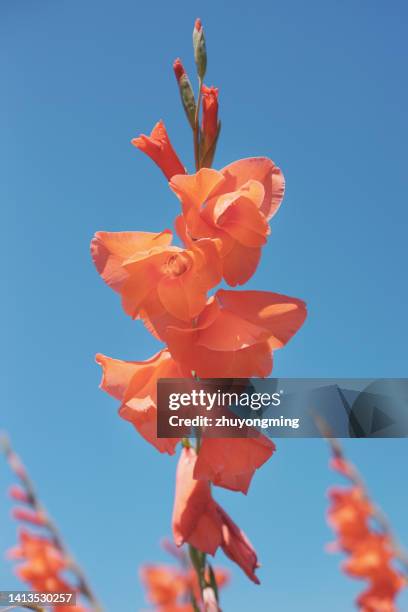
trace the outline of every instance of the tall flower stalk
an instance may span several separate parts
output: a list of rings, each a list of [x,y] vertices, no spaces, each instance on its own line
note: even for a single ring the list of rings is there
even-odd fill
[[[197,431],[195,448],[187,439],[157,437],[157,381],[161,378],[185,378],[189,379],[267,376],[272,372],[274,352],[284,346],[302,325],[306,317],[306,306],[302,300],[273,292],[224,289],[211,293],[223,279],[231,287],[245,284],[254,274],[271,230],[269,222],[281,206],[285,184],[282,172],[273,161],[264,157],[241,159],[220,170],[212,169],[220,132],[218,88],[206,86],[207,54],[202,22],[197,18],[193,32],[193,46],[198,84],[196,95],[182,61],[178,58],[173,65],[183,108],[192,133],[195,171],[190,175],[171,143],[163,121],[157,122],[150,135],[134,137],[132,144],[152,159],[162,171],[181,206],[173,224],[182,247],[173,243],[173,232],[169,229],[152,232],[97,232],[91,243],[91,254],[97,270],[105,282],[120,295],[123,310],[130,316],[143,322],[148,331],[165,346],[147,361],[123,361],[98,354],[96,359],[103,369],[101,388],[120,401],[119,415],[133,425],[142,437],[162,453],[173,455],[181,444],[172,525],[176,545],[188,544],[191,559],[201,591],[202,609],[218,610],[218,588],[209,558],[220,548],[257,584],[258,559],[254,548],[244,533],[213,497],[214,487],[222,487],[247,494],[254,473],[274,454],[275,444],[262,434],[248,438],[209,438]]]
[[[338,540],[329,546],[329,550],[346,553],[346,559],[342,565],[344,572],[351,577],[366,581],[368,588],[356,599],[356,604],[361,612],[397,612],[396,599],[400,591],[408,585],[408,556],[398,543],[382,510],[371,500],[363,479],[355,466],[347,460],[338,439],[332,438],[326,424],[320,420],[319,424],[329,443],[332,454],[330,464],[331,468],[343,476],[350,485],[346,487],[333,487],[328,492],[330,503],[327,516],[328,522],[336,534]]]
[[[79,597],[83,597],[91,607],[92,612],[104,612],[95,595],[83,570],[67,548],[55,523],[41,502],[26,468],[20,458],[13,449],[6,435],[0,435],[0,446],[4,453],[11,469],[18,480],[9,490],[10,497],[21,505],[12,508],[12,516],[24,524],[36,528],[35,532],[25,526],[19,531],[19,544],[8,552],[9,557],[19,562],[16,568],[17,576],[32,587],[35,591],[48,592],[73,593]],[[66,606],[60,605],[54,609],[60,612],[87,612],[86,608],[79,604]],[[73,579],[73,583],[68,582],[66,576],[67,571]],[[30,606],[35,610],[43,610],[38,606]]]

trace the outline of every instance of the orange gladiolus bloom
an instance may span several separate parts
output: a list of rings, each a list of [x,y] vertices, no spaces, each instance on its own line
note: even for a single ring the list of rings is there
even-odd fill
[[[194,471],[194,478],[208,480],[214,484],[235,491],[241,491],[246,494],[255,471],[263,465],[272,455],[276,448],[273,442],[262,434],[253,438],[203,438]]]
[[[367,538],[370,532],[368,522],[372,515],[372,507],[370,503],[366,498],[359,488],[355,487],[346,489],[337,487],[329,490],[329,496],[331,501],[331,505],[328,512],[328,522],[338,534],[339,546],[346,551],[352,550],[356,543]]]
[[[395,603],[395,598],[403,587],[406,586],[406,580],[397,572],[390,567],[382,576],[371,582],[369,588],[360,595],[357,600],[357,604],[360,608],[360,612],[397,612],[397,607]]]
[[[175,448],[180,439],[157,438],[157,379],[162,378],[181,378],[184,374],[177,363],[173,360],[167,350],[162,350],[147,361],[141,362],[128,362],[110,358],[100,354],[96,355],[96,361],[103,367],[103,376],[101,384],[101,388],[114,397],[122,402],[118,414],[124,419],[132,423],[139,433],[151,444],[161,452],[171,454],[175,454]]]
[[[184,578],[182,574],[171,566],[165,565],[146,565],[141,568],[140,573],[141,578],[146,587],[149,601],[153,604],[160,607],[165,606],[175,605],[178,599],[185,594],[186,586]]]
[[[203,552],[210,554],[215,554],[217,548],[221,547],[226,555],[239,565],[252,581],[260,583],[254,572],[259,565],[255,551],[245,535],[215,501],[212,497],[209,482],[204,480],[195,480],[193,475],[197,459],[195,451],[191,448],[183,448],[177,469],[175,498],[173,514],[173,533],[176,544],[179,546],[187,542]]]
[[[196,572],[192,569],[179,570],[170,565],[158,564],[143,565],[140,571],[140,576],[146,588],[148,600],[162,612],[194,612],[191,603],[184,603],[189,600],[193,594],[197,602],[201,602],[201,591]],[[217,586],[220,589],[226,585],[229,579],[229,574],[223,570],[215,567],[214,572],[216,578]],[[209,580],[209,576],[207,571],[207,580]]]
[[[361,612],[396,612],[395,598],[405,583],[403,577],[392,565],[396,555],[390,536],[386,533],[379,533],[372,528],[371,521],[374,516],[374,510],[362,487],[355,485],[346,489],[335,488],[328,492],[331,502],[328,514],[328,521],[337,534],[337,547],[348,554],[348,558],[343,564],[343,570],[352,577],[368,580],[369,587],[357,598],[357,604]],[[335,457],[330,464],[335,470],[349,478],[353,479],[355,475],[355,470],[353,466],[341,457]]]
[[[218,510],[222,520],[222,534],[223,538],[222,547],[223,552],[233,561],[240,566],[248,577],[256,584],[261,584],[258,578],[255,574],[255,570],[260,567],[255,550],[247,537],[232,520],[226,512],[218,505]]]
[[[190,322],[199,314],[206,304],[207,291],[219,283],[222,277],[222,269],[218,249],[218,241],[207,239],[198,240],[187,249],[171,246],[172,233],[168,230],[157,234],[145,232],[97,232],[91,244],[91,253],[97,269],[107,284],[121,293],[124,310],[133,318],[140,317],[152,327],[160,337],[164,336],[166,327],[170,324],[181,325],[183,321]]]
[[[363,578],[373,578],[387,570],[388,566],[394,555],[388,536],[374,532],[370,532],[366,538],[356,542],[347,561],[344,562],[343,567],[346,572],[352,576]]]
[[[193,474],[197,456],[193,448],[183,448],[177,467],[175,500],[173,514],[173,534],[176,545],[180,546],[186,542],[194,546],[203,552],[214,554],[222,542],[222,536],[221,529],[222,525],[216,502],[212,498],[208,481],[194,479]]]
[[[43,536],[35,535],[25,530],[21,530],[19,534],[20,545],[8,551],[9,558],[23,561],[16,568],[16,574],[21,580],[30,584],[33,589],[38,591],[59,592],[68,592],[72,591],[66,581],[61,578],[59,574],[67,568],[67,562],[52,542]]]
[[[169,181],[175,174],[185,174],[185,169],[172,146],[164,124],[161,120],[154,127],[149,137],[143,134],[139,137],[135,138],[131,141],[134,146],[149,156],[160,168]]]
[[[170,326],[166,333],[169,349],[174,358],[181,363],[186,370],[195,371],[199,377],[210,378],[219,376],[228,377],[248,377],[255,376],[266,377],[272,370],[272,352],[284,346],[302,325],[306,316],[306,304],[301,300],[270,292],[250,291],[232,291],[220,290],[209,301],[197,319],[196,326],[186,329]]]
[[[262,247],[265,243],[270,230],[267,222],[276,212],[284,196],[284,179],[280,170],[268,158],[250,158],[235,162],[220,171],[204,168],[192,175],[174,176],[170,182],[170,186],[182,202],[183,218],[177,221],[177,228],[182,238],[196,239],[206,237],[219,238],[222,244],[223,274],[227,283],[233,286],[245,283],[255,271],[258,264]]]

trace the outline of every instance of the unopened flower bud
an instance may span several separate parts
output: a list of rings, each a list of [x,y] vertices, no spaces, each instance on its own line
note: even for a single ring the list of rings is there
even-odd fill
[[[30,523],[34,525],[41,526],[45,526],[47,523],[47,518],[42,512],[34,510],[27,509],[22,507],[16,507],[12,509],[12,515],[14,519]]]
[[[201,140],[200,151],[201,167],[211,167],[213,159],[215,154],[216,146],[220,128],[220,123],[218,120],[218,89],[214,87],[208,87],[203,84],[202,89],[203,111],[201,131]]]
[[[196,19],[193,32],[193,44],[195,61],[199,78],[203,80],[206,71],[207,63],[207,59],[206,46],[203,27],[200,19]]]
[[[12,485],[9,489],[9,495],[12,499],[25,503],[30,503],[31,501],[30,497],[24,489],[18,485]]]
[[[185,71],[180,59],[176,59],[173,65],[174,72],[178,83],[182,104],[191,127],[194,129],[196,108],[196,104],[193,90],[189,78]]]

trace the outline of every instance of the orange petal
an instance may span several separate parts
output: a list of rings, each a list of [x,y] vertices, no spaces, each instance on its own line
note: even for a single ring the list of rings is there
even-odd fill
[[[173,378],[183,377],[183,373],[178,365],[171,357],[167,350],[162,350],[150,359],[143,362],[127,362],[113,359],[97,354],[97,362],[101,364],[103,368],[102,388],[109,393],[122,401],[119,413],[121,417],[132,423],[141,435],[161,452],[166,452],[173,455],[179,439],[157,438],[157,380],[162,377]]]
[[[222,531],[223,537],[222,548],[224,553],[233,561],[238,564],[248,577],[256,584],[260,584],[259,578],[255,575],[255,571],[259,566],[258,560],[256,552],[251,543],[243,531],[236,525],[225,511],[219,506],[217,507],[223,523]]]
[[[269,337],[269,345],[273,350],[283,347],[301,327],[306,317],[307,312],[305,301],[281,294],[263,291],[235,291],[219,290],[216,295],[223,308],[262,328]]]
[[[170,186],[179,198],[182,204],[184,214],[187,215],[190,208],[196,209],[198,211],[211,195],[214,190],[224,182],[224,178],[222,174],[216,170],[208,168],[203,168],[193,175],[175,176],[170,182]]]
[[[183,448],[177,468],[175,498],[172,521],[173,533],[176,544],[179,546],[186,542],[190,543],[201,551],[206,553],[213,554],[221,543],[221,523],[214,500],[212,499],[210,487],[207,481],[194,479],[193,473],[197,457],[195,451],[191,448]]]
[[[127,264],[125,264],[125,268],[128,272],[128,278],[121,288],[122,302],[123,308],[128,315],[135,319],[139,316],[141,309],[148,311],[149,303],[155,299],[157,289],[157,285],[161,276],[161,271],[160,266],[165,256],[164,253],[154,255],[145,257]]]
[[[123,400],[127,388],[133,376],[139,368],[139,362],[132,362],[113,359],[102,354],[97,354],[95,359],[98,364],[102,366],[103,370],[103,375],[100,387],[110,395],[119,400]]]
[[[264,436],[260,435],[253,438],[204,438],[200,450],[194,472],[194,478],[210,480],[213,484],[237,491],[247,492],[253,473],[259,468],[271,457],[275,449],[274,443]]]
[[[128,278],[128,274],[122,266],[123,262],[130,257],[136,252],[148,250],[155,247],[166,246],[170,244],[172,240],[172,234],[170,230],[166,230],[160,233],[144,232],[97,232],[91,243],[91,253],[95,266],[105,282],[115,290],[119,291],[124,282]]]
[[[235,286],[244,284],[250,279],[255,272],[259,262],[261,254],[261,248],[253,248],[247,247],[237,242],[235,242],[230,250],[225,255],[223,259],[223,274],[226,281],[230,286]]]
[[[265,196],[260,208],[261,211],[268,220],[276,213],[283,199],[285,187],[285,183],[283,175],[281,171],[269,158],[261,157],[256,158],[248,158],[239,160],[222,169],[221,173],[227,178],[224,187],[224,191],[236,191],[249,180],[253,179],[262,183],[265,190]]]
[[[150,136],[143,135],[131,141],[134,146],[149,156],[158,166],[169,181],[174,175],[185,174],[185,169],[178,157],[172,146],[163,122],[159,121],[154,127]]]
[[[219,290],[214,298],[210,299],[198,319],[197,324],[194,328],[182,328],[171,325],[165,333],[170,352],[184,367],[197,372],[200,377],[236,377],[265,376],[270,373],[272,365],[272,351],[282,347],[301,326],[306,316],[306,307],[303,301],[283,295],[268,292],[248,291],[231,291]]]

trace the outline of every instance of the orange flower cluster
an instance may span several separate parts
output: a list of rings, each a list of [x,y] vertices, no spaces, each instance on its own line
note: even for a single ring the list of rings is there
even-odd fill
[[[192,567],[184,550],[177,550],[176,554],[170,547],[170,552],[176,557],[179,567],[168,564],[147,564],[142,566],[140,570],[140,577],[147,591],[147,599],[154,607],[155,612],[194,612],[195,608],[206,612],[209,608],[202,594],[196,573]],[[229,583],[229,575],[224,569],[214,568],[214,577],[219,590]],[[210,583],[211,578],[207,569],[206,582]],[[165,546],[169,547],[166,541]]]
[[[395,548],[390,535],[374,528],[373,523],[375,516],[375,510],[362,487],[356,481],[349,488],[333,488],[329,491],[330,505],[328,512],[328,522],[337,534],[337,542],[330,548],[339,549],[349,556],[342,566],[344,571],[352,577],[368,581],[368,587],[358,598],[356,602],[361,612],[396,612],[395,598],[406,582],[402,574],[392,566],[396,558]],[[334,458],[331,464],[334,469],[353,481],[354,467],[342,458]]]
[[[208,294],[223,280],[232,287],[243,284],[251,278],[259,263],[262,248],[270,235],[269,222],[281,206],[285,185],[282,172],[273,161],[264,157],[241,159],[220,170],[210,168],[219,134],[218,105],[218,89],[201,84],[206,67],[205,41],[201,22],[197,19],[193,34],[195,57],[200,83],[200,92],[196,103],[188,77],[179,59],[173,65],[186,115],[193,129],[197,171],[189,175],[171,144],[163,122],[158,122],[149,136],[143,135],[132,140],[132,144],[147,155],[159,166],[181,204],[181,213],[175,218],[175,229],[181,246],[173,243],[173,233],[168,228],[158,232],[97,232],[91,243],[91,254],[97,270],[105,282],[120,295],[123,309],[131,318],[141,320],[147,329],[166,346],[147,361],[123,361],[98,354],[96,360],[103,368],[102,388],[121,402],[119,415],[133,425],[142,437],[162,453],[174,454],[179,439],[157,438],[157,382],[159,378],[214,378],[268,376],[272,370],[274,351],[283,347],[300,328],[306,317],[306,306],[302,300],[271,292],[220,289],[212,295]],[[247,439],[203,439],[198,453],[191,448],[183,448],[179,462],[173,522],[176,543],[189,542],[201,551],[214,554],[218,546],[239,565],[254,582],[259,582],[254,573],[258,564],[255,552],[246,537],[212,498],[210,483],[235,491],[247,492],[253,475],[273,454],[275,446],[267,437],[261,435]],[[201,126],[198,122],[200,99],[203,103]]]
[[[20,562],[16,567],[16,574],[18,578],[29,585],[32,590],[43,593],[69,593],[78,594],[78,589],[72,586],[63,575],[70,568],[67,560],[52,540],[46,537],[21,529],[19,533],[19,545],[8,551],[8,558]],[[86,608],[80,605],[59,605],[51,609],[55,612],[91,612]]]
[[[41,531],[35,532],[23,527],[19,530],[19,544],[8,551],[8,558],[18,562],[15,571],[18,578],[29,585],[32,590],[40,592],[59,593],[71,593],[79,597],[82,592],[80,587],[72,585],[68,577],[72,566],[53,529],[49,518],[37,501],[26,470],[20,458],[11,448],[7,447],[6,452],[9,464],[14,473],[21,481],[21,485],[16,484],[10,487],[9,494],[13,500],[23,505],[14,507],[12,511],[13,518],[32,525]],[[81,605],[60,605],[51,609],[55,612],[89,612],[89,610]]]

